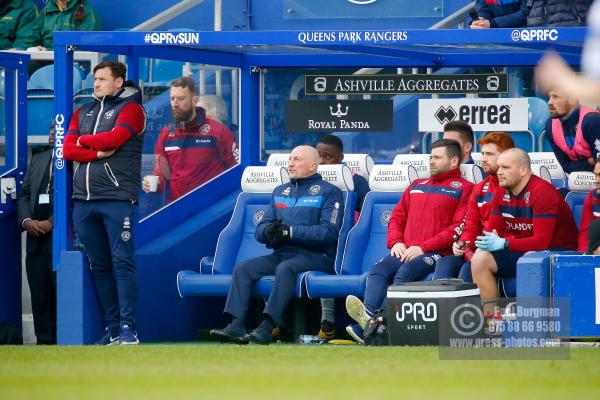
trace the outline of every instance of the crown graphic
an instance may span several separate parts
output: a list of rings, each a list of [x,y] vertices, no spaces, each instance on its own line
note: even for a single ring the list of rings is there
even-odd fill
[[[346,105],[344,113],[342,110],[342,106],[341,103],[338,103],[337,106],[337,110],[335,113],[332,106],[328,107],[330,108],[330,112],[332,116],[335,116],[339,118],[343,116],[346,116],[348,113],[349,106],[347,106]]]

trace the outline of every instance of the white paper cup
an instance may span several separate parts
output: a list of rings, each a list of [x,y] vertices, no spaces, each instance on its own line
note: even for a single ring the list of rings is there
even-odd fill
[[[156,192],[157,190],[159,179],[159,177],[155,175],[147,175],[146,178],[148,182],[150,187],[149,191],[152,192]]]

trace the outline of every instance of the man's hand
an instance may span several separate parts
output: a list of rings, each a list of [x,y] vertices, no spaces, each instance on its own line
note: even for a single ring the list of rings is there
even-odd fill
[[[490,21],[484,18],[480,17],[479,18],[479,19],[472,22],[470,26],[471,29],[489,29],[491,26]]]
[[[146,176],[144,176],[142,182],[142,188],[145,193],[149,193],[150,191],[150,184]]]
[[[594,158],[593,157],[589,157],[588,159],[587,157],[588,164],[593,167],[595,166],[596,162]]]
[[[23,226],[29,235],[31,235],[35,237],[37,237],[45,233],[44,229],[39,225],[41,221],[31,219],[27,219],[23,224]]]
[[[453,253],[455,256],[460,257],[464,255],[464,247],[462,248],[459,247],[458,242],[454,242],[452,247]],[[468,243],[470,242],[466,242],[465,246],[468,246]]]
[[[390,250],[390,255],[395,257],[400,258],[406,250],[406,247],[404,243],[395,243]]]
[[[286,244],[290,242],[291,238],[291,230],[290,226],[282,223],[279,220],[266,227],[265,231],[265,235],[267,248],[271,248],[276,250]]]
[[[38,226],[42,229],[44,234],[48,233],[52,231],[53,225],[51,221],[47,220],[42,220],[44,221],[39,221],[39,222]]]
[[[478,236],[476,242],[475,240],[475,245],[481,250],[491,252],[502,250],[504,250],[504,247],[506,240],[498,236],[495,230],[492,232],[488,232],[484,231],[484,236]]]
[[[107,158],[113,155],[117,149],[111,149],[113,150],[103,151],[98,151],[97,154],[98,159],[102,159]]]
[[[401,258],[401,262],[405,263],[410,261],[416,257],[424,254],[423,250],[418,246],[411,246],[404,252]]]

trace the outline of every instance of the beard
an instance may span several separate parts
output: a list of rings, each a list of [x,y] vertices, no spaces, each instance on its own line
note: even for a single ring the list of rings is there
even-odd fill
[[[174,120],[178,123],[186,122],[190,121],[191,118],[195,109],[191,108],[190,109],[186,111],[182,110],[179,111],[179,113],[175,113],[172,109],[172,116]]]

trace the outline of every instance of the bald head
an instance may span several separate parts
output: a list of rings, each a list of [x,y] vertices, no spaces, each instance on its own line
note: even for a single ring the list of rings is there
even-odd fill
[[[302,145],[304,146],[299,146],[293,149],[290,155],[288,169],[290,178],[295,179],[301,179],[312,175],[316,173],[319,163],[319,154],[316,149],[310,146]]]
[[[502,152],[498,158],[498,172],[497,174],[500,186],[511,190],[515,195],[519,193],[529,180],[531,176],[531,161],[529,155],[521,149],[513,148]]]

